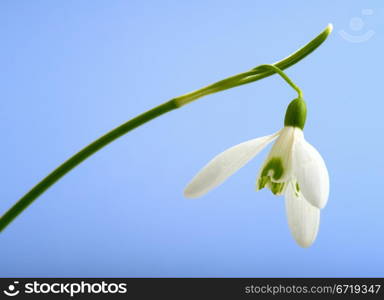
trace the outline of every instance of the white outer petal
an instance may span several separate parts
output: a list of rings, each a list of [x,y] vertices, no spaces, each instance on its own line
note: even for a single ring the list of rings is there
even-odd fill
[[[291,182],[286,190],[285,199],[286,211],[288,222],[289,227],[292,234],[297,243],[302,247],[308,247],[312,245],[316,238],[318,232],[320,220],[320,209],[308,203],[300,192],[297,196]]]
[[[185,189],[184,194],[186,198],[196,198],[202,196],[222,183],[235,172],[246,164],[278,136],[280,132],[274,134],[250,140],[237,145],[230,148],[221,153],[211,160],[190,182]]]
[[[304,139],[303,134],[301,133],[295,137],[293,156],[293,167],[296,179],[298,180],[300,190],[305,198],[313,205],[319,208],[323,208],[327,202],[329,194],[329,175],[324,160],[316,149]]]

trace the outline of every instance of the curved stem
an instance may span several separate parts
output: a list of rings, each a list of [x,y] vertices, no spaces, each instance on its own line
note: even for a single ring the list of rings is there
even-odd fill
[[[246,72],[235,75],[222,80],[198,90],[175,98],[179,106],[182,106],[197,99],[207,95],[235,87],[257,81],[275,74],[274,69],[266,70],[260,65]],[[322,32],[307,44],[287,57],[279,61],[272,64],[281,70],[288,68],[293,65],[302,60],[320,46],[326,39],[333,29],[332,24],[329,24]]]
[[[93,154],[102,148],[126,133],[155,118],[165,113],[177,108],[174,100],[170,100],[140,115],[117,127],[99,138],[81,150],[58,167],[35,186],[2,216],[0,220],[0,232],[14,219],[36,199],[50,187],[71,170]]]
[[[267,70],[263,67],[259,66],[248,71],[222,80],[196,91],[180,96],[162,104],[136,117],[112,130],[84,148],[66,161],[52,172],[35,186],[14,204],[0,219],[0,232],[10,224],[17,216],[50,187],[66,174],[96,152],[113,141],[130,131],[159,116],[193,101],[204,96],[248,83],[262,79],[276,73],[276,69]],[[325,30],[309,43],[288,57],[274,64],[278,68],[282,70],[287,68],[297,63],[313,51],[322,44],[333,28],[329,25]]]
[[[273,70],[281,76],[293,89],[295,89],[298,94],[298,98],[303,98],[303,94],[300,88],[295,84],[293,82],[282,70],[277,67],[273,65],[269,65],[265,64],[266,65],[261,65],[258,67],[262,68],[271,69]]]

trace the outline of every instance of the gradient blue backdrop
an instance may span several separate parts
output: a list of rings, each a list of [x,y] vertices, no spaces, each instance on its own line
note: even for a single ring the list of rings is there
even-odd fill
[[[182,196],[183,187],[199,169],[217,153],[239,142],[276,131],[281,127],[286,105],[296,95],[278,76],[207,97],[149,123],[115,142],[78,167],[36,201],[0,235],[0,276],[281,276],[384,276],[383,124],[383,1],[233,1],[4,1],[0,3],[0,123],[1,137],[0,160],[0,213],[4,212],[21,196],[56,166],[87,144],[114,127],[161,102],[263,63],[271,63],[286,56],[313,38],[331,21],[336,28],[323,47],[290,69],[288,73],[303,90],[308,104],[308,120],[305,130],[306,138],[322,153],[330,171],[331,191],[328,207],[322,212],[321,228],[316,242],[309,250],[298,247],[290,235],[286,221],[283,198],[274,196],[268,191],[254,192],[254,186],[259,166],[268,152],[263,153],[223,185],[201,199],[189,200]],[[359,37],[371,29],[375,32],[373,37],[362,43],[353,43],[341,37],[340,29]],[[373,15],[364,15],[362,9],[372,9]]]

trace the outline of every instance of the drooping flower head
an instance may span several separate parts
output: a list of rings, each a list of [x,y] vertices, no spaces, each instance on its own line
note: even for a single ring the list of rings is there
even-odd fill
[[[281,130],[274,134],[250,140],[230,148],[213,158],[191,181],[187,186],[184,193],[187,198],[198,198],[219,185],[254,157],[270,143],[276,140],[260,170],[256,183],[257,190],[268,188],[274,195],[284,195],[289,228],[297,243],[304,248],[310,246],[316,238],[319,227],[320,217],[320,211],[327,203],[329,192],[329,181],[328,172],[323,159],[316,149],[305,140],[303,130],[306,119],[306,105],[300,90],[299,97],[289,103],[285,117],[284,126]]]

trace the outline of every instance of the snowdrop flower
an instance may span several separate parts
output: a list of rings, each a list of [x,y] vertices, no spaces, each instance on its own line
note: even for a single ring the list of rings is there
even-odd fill
[[[309,247],[315,240],[318,232],[320,219],[320,210],[326,205],[329,192],[329,179],[327,169],[323,159],[317,150],[305,140],[303,130],[306,118],[306,105],[303,99],[299,97],[291,102],[287,109],[283,129],[274,134],[250,140],[232,147],[213,158],[191,181],[187,186],[184,193],[187,198],[195,198],[200,197],[221,184],[230,176],[246,164],[269,144],[275,141],[272,148],[259,173],[256,184],[257,191],[263,188],[269,188],[274,195],[285,195],[286,213],[290,230],[297,243],[303,247]]]

